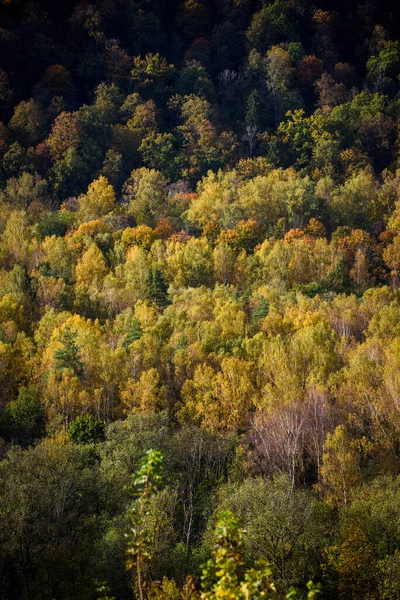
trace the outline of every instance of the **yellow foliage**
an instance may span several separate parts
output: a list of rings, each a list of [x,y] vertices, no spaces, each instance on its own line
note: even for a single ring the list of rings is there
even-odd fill
[[[101,176],[89,185],[87,193],[79,197],[79,216],[82,220],[87,221],[98,219],[112,211],[115,206],[115,193],[112,186],[104,176]]]

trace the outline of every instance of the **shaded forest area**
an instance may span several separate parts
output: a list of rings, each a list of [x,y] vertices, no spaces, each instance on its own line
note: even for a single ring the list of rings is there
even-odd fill
[[[237,575],[258,578],[257,561],[268,561],[279,599],[285,598],[292,585],[304,591],[308,581],[321,582],[323,600],[400,600],[400,30],[400,6],[397,2],[204,0],[175,1],[101,0],[95,2],[2,0],[0,11],[0,592],[1,600],[94,600],[100,593],[124,600],[141,590],[148,600],[265,598],[254,588],[199,592],[203,564],[218,556],[213,531],[224,541],[229,531],[242,556]],[[125,571],[128,529],[135,500],[134,477],[151,448],[163,455],[163,483],[149,498],[142,524],[147,533],[148,558],[143,567],[143,590],[134,570]],[[215,586],[219,576],[209,567],[203,567]]]

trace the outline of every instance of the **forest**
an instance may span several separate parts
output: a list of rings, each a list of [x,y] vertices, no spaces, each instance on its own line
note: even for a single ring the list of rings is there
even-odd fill
[[[0,600],[282,600],[289,598],[328,600],[400,600],[400,4],[392,0],[155,0],[0,0]]]

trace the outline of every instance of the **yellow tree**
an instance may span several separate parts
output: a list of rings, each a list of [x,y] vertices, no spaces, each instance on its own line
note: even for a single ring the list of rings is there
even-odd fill
[[[393,239],[393,243],[386,247],[383,253],[383,257],[386,265],[391,271],[391,273],[393,288],[396,289],[399,287],[400,275],[400,236],[398,235]]]
[[[121,395],[126,413],[141,411],[148,412],[155,412],[165,407],[165,386],[161,386],[160,378],[158,372],[154,367],[142,373],[139,380],[135,381],[131,379],[127,381],[126,386]]]
[[[112,186],[104,176],[101,176],[91,183],[86,194],[79,196],[79,216],[81,220],[88,221],[100,218],[113,210],[115,206],[115,193]]]
[[[202,364],[196,367],[193,379],[185,382],[182,393],[186,406],[181,410],[181,418],[189,417],[200,422],[203,427],[212,431],[230,431],[244,428],[248,414],[253,405],[253,398],[255,391],[252,381],[251,369],[250,364],[236,357],[224,358],[221,364],[221,371],[217,373],[208,365]]]
[[[102,288],[104,279],[108,272],[108,269],[103,255],[97,245],[93,243],[89,247],[78,262],[76,268],[76,291],[81,293],[88,294],[91,299],[96,299]]]
[[[359,464],[360,454],[359,450],[360,446],[359,442],[350,440],[346,432],[344,425],[339,425],[334,432],[328,435],[324,445],[323,456],[323,464],[321,468],[321,476],[322,478],[321,489],[325,492],[328,502],[334,506],[347,506],[352,489],[360,482],[360,475]]]
[[[187,243],[175,242],[171,242],[167,244],[166,268],[166,273],[168,278],[174,287],[195,287],[208,284],[212,281],[213,271],[212,253],[211,248],[206,238],[190,238]]]

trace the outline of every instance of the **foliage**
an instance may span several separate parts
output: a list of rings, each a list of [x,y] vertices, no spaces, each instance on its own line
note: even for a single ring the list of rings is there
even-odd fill
[[[132,525],[127,536],[127,555],[126,568],[129,570],[135,568],[136,572],[138,594],[141,600],[144,598],[144,593],[145,581],[143,572],[146,564],[150,562],[152,557],[150,549],[152,532],[145,528],[145,519],[149,514],[150,503],[153,495],[157,492],[162,480],[162,464],[163,456],[158,450],[149,450],[146,455],[142,460],[140,469],[135,473],[133,481],[138,496],[134,504],[130,510],[129,517]]]
[[[96,421],[91,415],[83,415],[77,417],[70,423],[68,431],[68,436],[71,442],[79,444],[86,444],[101,440],[104,438],[104,423],[100,421]]]
[[[256,599],[261,598],[274,599],[278,597],[275,585],[272,580],[272,572],[268,565],[250,569],[240,576],[239,574],[243,563],[241,558],[242,540],[245,531],[240,529],[237,521],[231,511],[226,511],[219,514],[215,532],[215,545],[213,551],[213,556],[203,568],[202,579],[202,590],[201,598],[208,599],[220,598],[239,599],[252,597]],[[312,599],[319,593],[320,587],[310,583],[306,585],[308,590],[307,598]],[[293,598],[300,597],[296,591],[292,588],[285,598]],[[214,584],[212,579],[217,580]]]
[[[395,598],[399,596],[398,474],[400,470],[400,334],[399,5],[389,0],[344,3],[231,0],[208,2],[201,0],[100,0],[91,3],[6,0],[0,8],[0,550],[0,596],[12,600],[91,600],[97,580],[101,595],[126,600],[134,591],[150,600],[225,596],[268,597],[273,580],[280,599],[294,586],[304,591],[309,580],[324,582],[324,598]],[[132,502],[132,476],[151,447],[163,453],[164,487],[156,492],[150,473],[160,466],[154,456]],[[232,511],[219,535],[219,546],[213,547],[213,531],[220,511]],[[132,570],[124,571],[125,537],[129,522],[134,531],[130,540]],[[201,567],[209,558],[209,580],[200,591]]]

